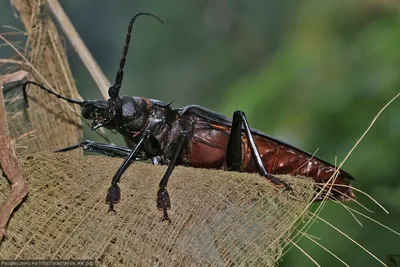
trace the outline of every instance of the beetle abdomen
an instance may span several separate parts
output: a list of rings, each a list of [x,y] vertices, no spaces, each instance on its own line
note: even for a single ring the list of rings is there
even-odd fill
[[[335,167],[315,157],[313,157],[308,154],[277,143],[271,140],[255,135],[254,138],[260,155],[262,159],[267,172],[271,174],[282,174],[299,175],[313,178],[314,181],[318,184],[323,184],[329,182],[331,184],[335,184],[331,192],[333,196],[341,200],[350,200],[355,198],[355,197],[351,189],[346,186],[350,184],[349,180],[353,179],[350,175],[345,172],[340,170],[336,179],[331,178],[336,171]],[[244,154],[243,167],[243,171],[250,172],[257,172],[257,169],[252,159],[250,149],[247,148],[248,152]]]

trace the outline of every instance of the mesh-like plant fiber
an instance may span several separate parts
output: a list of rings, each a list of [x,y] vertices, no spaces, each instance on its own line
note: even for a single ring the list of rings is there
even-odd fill
[[[274,266],[281,255],[282,250],[302,213],[309,203],[315,193],[312,180],[282,176],[285,180],[291,183],[294,189],[294,193],[286,192],[273,186],[259,175],[202,169],[179,167],[173,172],[168,188],[173,208],[168,212],[172,222],[161,221],[162,212],[157,210],[155,201],[159,181],[167,167],[135,162],[129,167],[120,182],[121,200],[116,206],[117,214],[107,213],[108,207],[105,203],[105,197],[112,178],[122,159],[93,156],[77,156],[71,153],[46,154],[41,153],[24,156],[21,160],[24,173],[30,187],[29,197],[14,214],[7,228],[7,235],[0,248],[0,259],[96,259],[100,266]],[[6,198],[9,186],[5,179],[0,179],[0,202]]]
[[[24,111],[21,87],[12,89],[5,95],[11,138],[17,138],[31,132],[34,138],[22,138],[18,141],[19,147],[24,147],[27,152],[34,152],[57,149],[77,142],[82,137],[81,120],[76,114],[80,114],[80,109],[74,105],[70,105],[43,91],[32,85],[28,90],[30,108]],[[27,65],[23,65],[30,75],[29,79],[42,84],[47,87],[52,86],[56,91],[64,96],[74,98],[80,98],[74,82],[63,46],[62,41],[52,20],[48,15],[47,1],[41,0],[13,0],[12,3],[15,7],[27,31],[28,36],[25,55],[29,62],[33,65],[40,75]]]
[[[117,214],[107,213],[108,207],[105,203],[105,198],[111,179],[123,160],[98,156],[82,156],[75,152],[52,154],[27,154],[33,152],[54,150],[78,142],[81,138],[80,118],[71,110],[79,111],[78,107],[66,103],[36,88],[31,88],[27,90],[30,97],[30,108],[24,111],[21,95],[16,91],[6,99],[10,132],[19,147],[25,147],[21,161],[24,177],[29,181],[29,196],[14,213],[6,230],[7,236],[0,245],[0,259],[95,259],[100,266],[274,266],[281,255],[283,247],[290,241],[289,237],[315,193],[312,180],[283,177],[293,185],[294,193],[286,192],[271,185],[260,175],[178,167],[173,173],[168,187],[173,208],[168,212],[173,223],[161,222],[162,213],[156,209],[156,194],[159,182],[165,171],[164,167],[135,162],[125,173],[120,181],[121,201],[116,206]],[[56,91],[67,97],[79,98],[56,28],[47,13],[46,0],[12,0],[28,32],[27,58]],[[9,195],[10,187],[6,179],[0,176],[0,204]],[[27,69],[35,81],[48,85],[31,69]],[[18,138],[32,132],[35,138]]]

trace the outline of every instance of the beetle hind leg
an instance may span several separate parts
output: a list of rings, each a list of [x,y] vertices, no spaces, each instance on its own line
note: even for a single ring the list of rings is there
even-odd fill
[[[233,171],[240,171],[242,166],[242,137],[242,130],[245,132],[249,145],[252,155],[252,157],[258,169],[258,173],[266,178],[270,182],[276,186],[285,188],[285,190],[292,190],[291,186],[287,183],[267,172],[259,153],[246,118],[244,112],[238,110],[234,112],[233,117],[232,126],[227,148],[226,159],[228,170]]]
[[[167,210],[171,209],[171,204],[169,194],[166,187],[170,177],[185,146],[186,146],[188,139],[187,132],[182,132],[179,137],[178,142],[175,144],[175,148],[173,156],[164,175],[159,184],[159,189],[157,193],[157,208],[163,211],[163,216],[162,221],[167,221],[171,222],[170,218],[169,218]]]

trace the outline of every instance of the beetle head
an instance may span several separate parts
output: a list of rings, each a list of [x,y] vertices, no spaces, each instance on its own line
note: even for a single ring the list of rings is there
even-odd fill
[[[83,102],[82,109],[82,116],[86,119],[92,120],[91,129],[93,130],[101,127],[105,127],[109,129],[113,129],[121,125],[122,125],[132,131],[140,131],[147,122],[149,114],[149,103],[143,98],[126,96],[120,97],[114,98],[116,99],[111,98],[106,101],[104,100],[88,100]]]
[[[106,101],[102,100],[89,100],[83,101],[77,100],[63,96],[52,90],[48,89],[42,85],[32,81],[26,81],[23,85],[23,93],[25,101],[25,106],[28,107],[27,85],[33,84],[53,95],[65,100],[70,103],[77,104],[82,107],[82,115],[84,118],[92,120],[91,130],[99,128],[99,127],[114,128],[122,123],[126,123],[127,119],[136,122],[131,125],[131,129],[135,129],[139,126],[142,125],[147,117],[147,113],[140,110],[146,101],[139,99],[132,98],[123,100],[119,95],[124,73],[123,70],[127,56],[133,23],[135,22],[136,18],[142,15],[145,15],[153,17],[162,22],[158,17],[150,13],[139,13],[132,17],[128,27],[128,32],[126,36],[124,48],[119,67],[116,76],[115,83],[109,88],[108,93],[110,98]]]
[[[117,114],[118,106],[120,106],[120,101],[110,99],[106,101],[102,100],[88,100],[83,102],[82,109],[82,116],[86,119],[92,120],[91,130],[93,130],[103,126],[107,127],[113,120]]]

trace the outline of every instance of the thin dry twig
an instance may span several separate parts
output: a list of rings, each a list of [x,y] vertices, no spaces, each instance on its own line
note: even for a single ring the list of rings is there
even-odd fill
[[[112,85],[108,79],[105,75],[78,33],[69,18],[64,11],[62,7],[57,0],[48,0],[49,9],[58,21],[60,26],[64,32],[74,49],[81,59],[82,62],[85,66],[91,76],[93,80],[96,84],[104,99],[108,99],[108,88]],[[105,128],[100,128],[99,130],[102,135],[106,136]]]
[[[61,27],[75,50],[88,70],[93,80],[96,84],[105,99],[108,99],[108,89],[111,85],[109,81],[104,74],[99,66],[86,46],[80,37],[73,25],[57,0],[48,0],[49,7],[51,11],[58,21]]]
[[[294,242],[292,241],[290,241],[291,244],[297,248],[312,261],[313,264],[314,262],[315,266],[321,267],[321,265],[314,259],[303,249]]]
[[[0,63],[5,64],[13,64],[22,65],[27,64],[24,61],[11,59],[6,59],[2,58],[1,60],[0,58]]]
[[[22,172],[19,166],[15,150],[12,143],[12,140],[9,134],[6,111],[5,109],[1,81],[0,82],[0,152],[0,166],[4,174],[11,184],[11,191],[9,196],[6,200],[0,207],[0,243],[5,235],[5,230],[11,215],[16,207],[17,207],[28,194],[28,183],[23,177]]]
[[[24,79],[28,77],[28,73],[26,71],[22,70],[9,74],[7,74],[0,76],[0,82],[3,85],[16,82],[18,81],[22,81]]]
[[[348,235],[336,227],[332,224],[327,221],[316,214],[312,212],[309,213],[311,214],[329,226],[334,229],[348,239],[353,243],[359,247],[363,250],[368,254],[373,257],[373,258],[384,266],[388,266],[383,262],[379,259],[379,258],[364,247]]]

